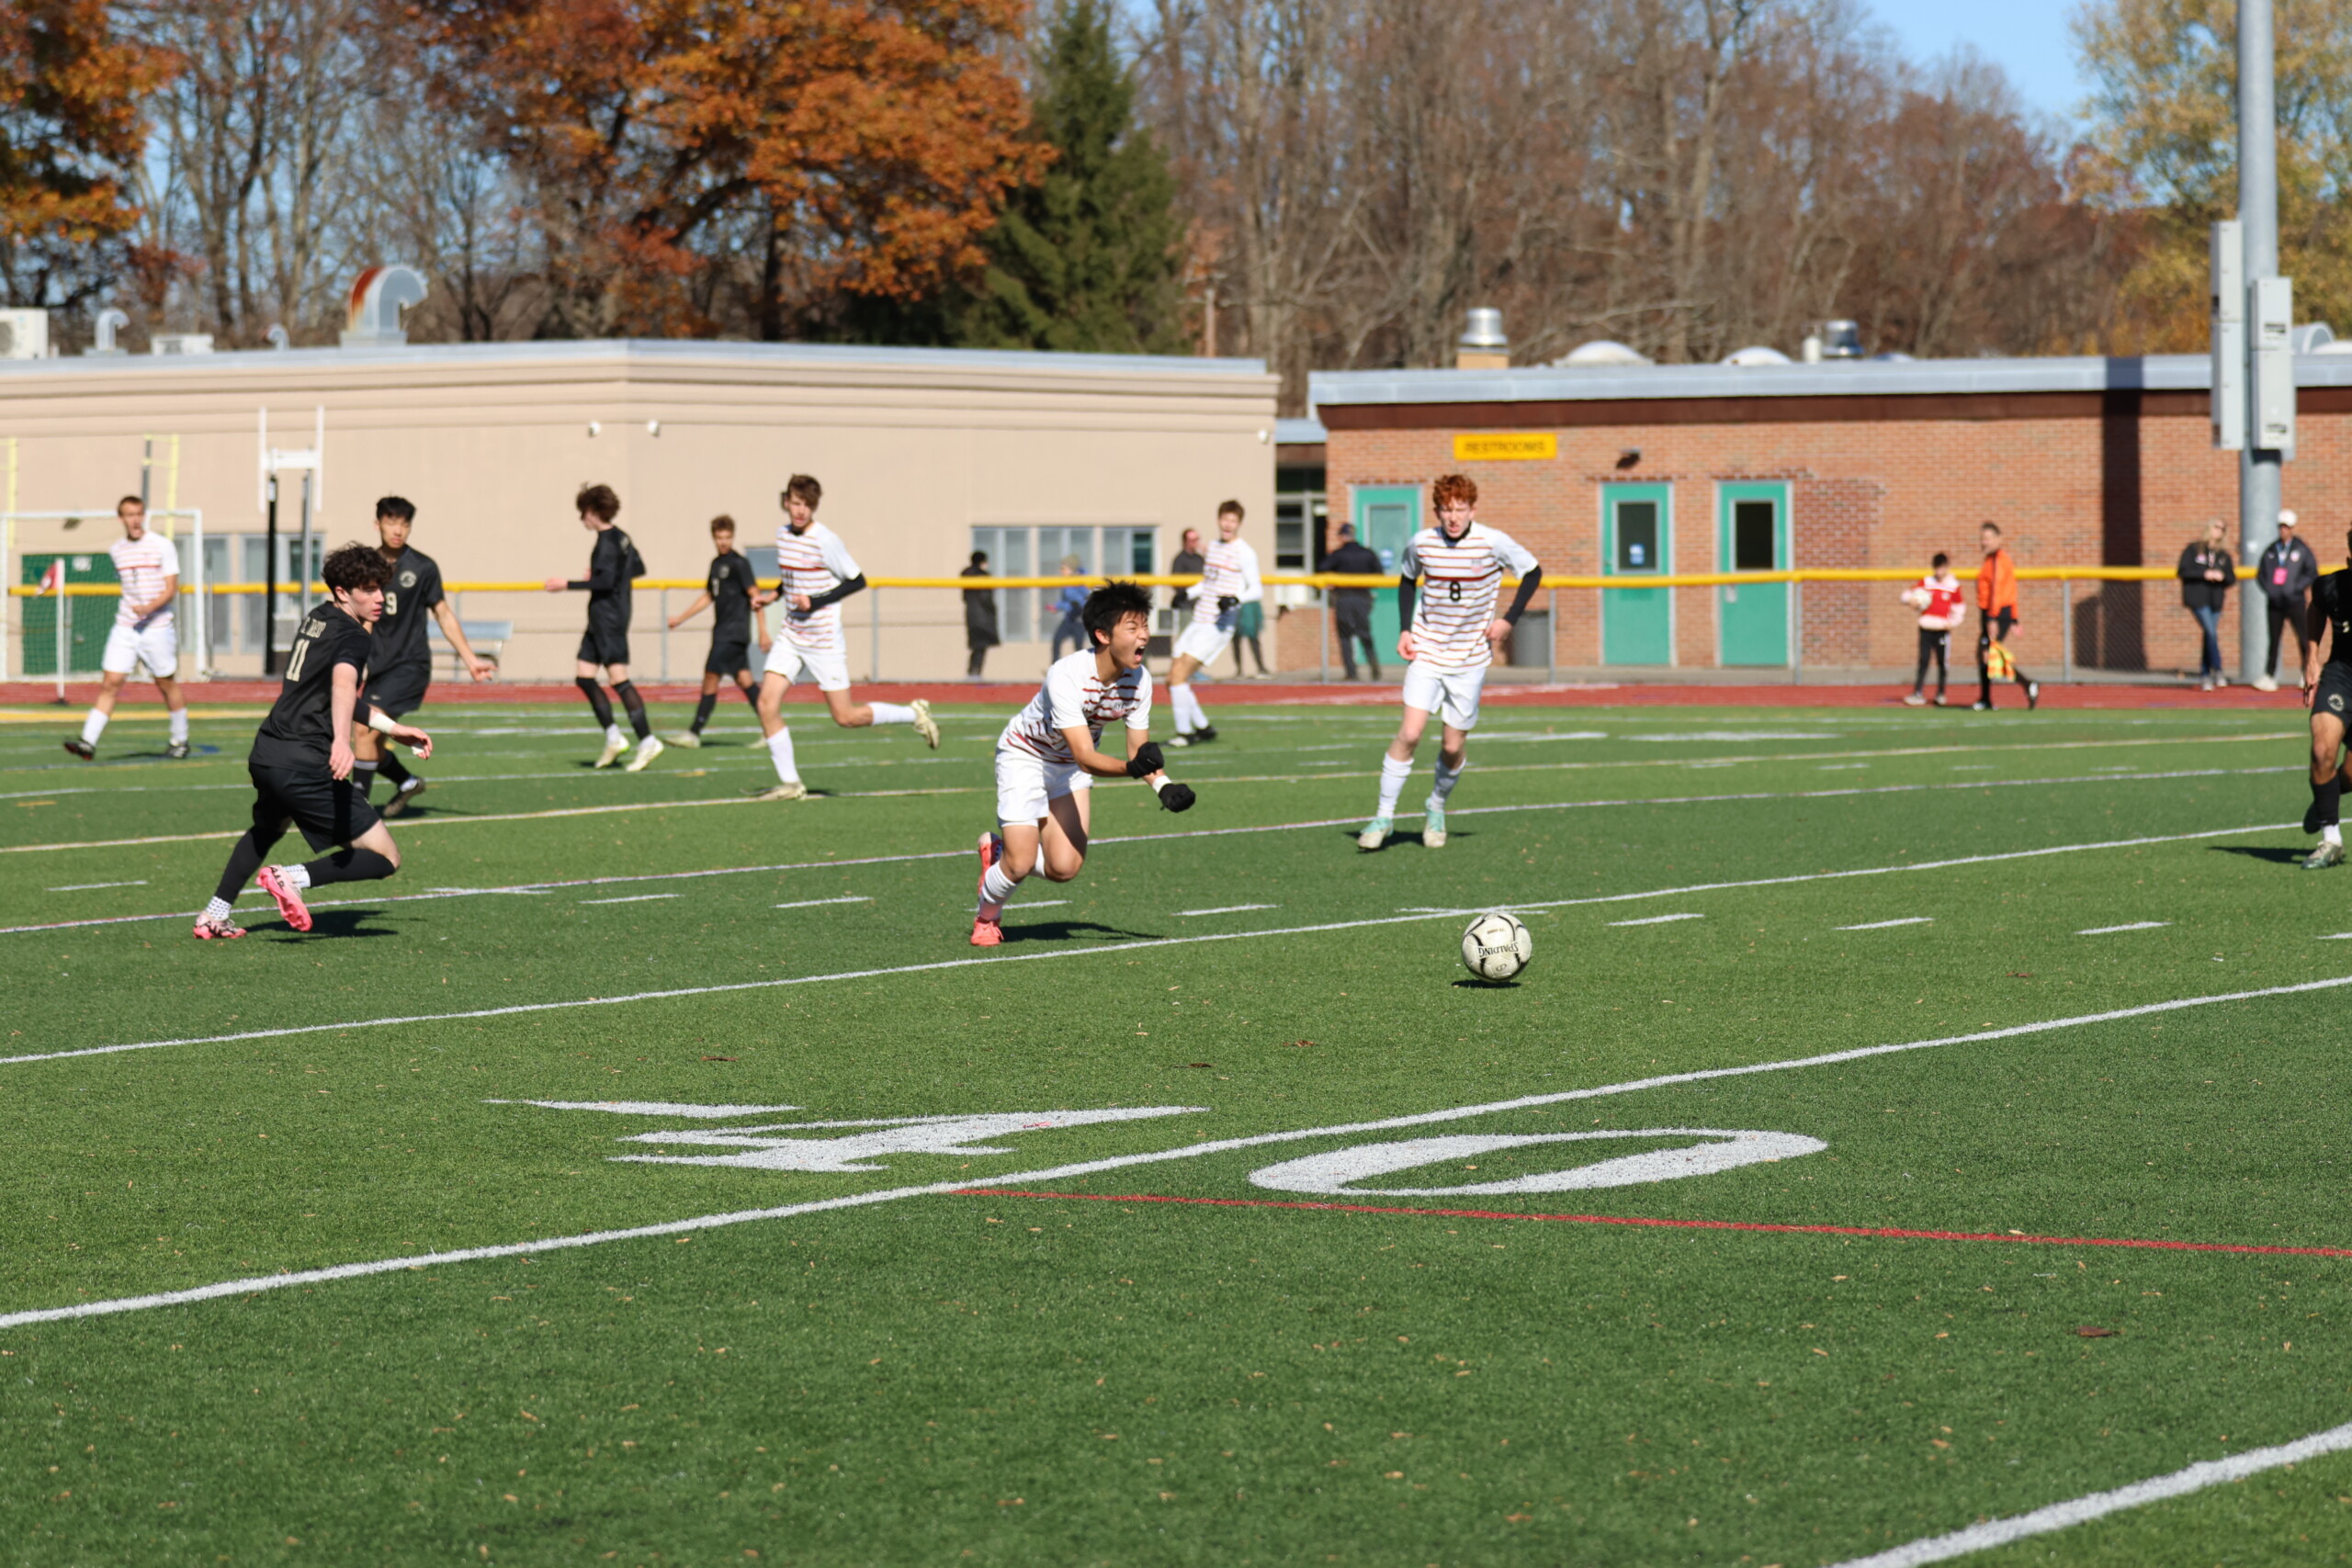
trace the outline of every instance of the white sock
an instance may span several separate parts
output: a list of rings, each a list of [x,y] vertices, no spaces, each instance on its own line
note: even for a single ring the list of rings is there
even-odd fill
[[[2325,824],[2321,830],[2322,840],[2325,843],[2341,846],[2343,841],[2340,824]]]
[[[189,735],[189,716],[186,707],[168,711],[168,725],[169,739],[175,743],[186,743]]]
[[[1170,686],[1170,703],[1179,733],[1186,733],[1206,727],[1206,720],[1198,699],[1188,683]]]
[[[232,907],[230,901],[215,897],[209,899],[203,913],[203,918],[209,919],[220,919],[228,918],[232,912]]]
[[[911,705],[877,702],[868,704],[875,725],[911,724],[915,718]]]
[[[780,782],[786,783],[799,782],[795,757],[794,749],[788,728],[778,729],[766,742]]]
[[[81,733],[81,739],[86,744],[95,744],[102,735],[109,721],[108,715],[94,707],[85,716]]]
[[[1442,762],[1436,767],[1433,789],[1428,804],[1431,809],[1442,810],[1460,777],[1461,768],[1449,769]]]
[[[297,890],[306,890],[311,886],[306,865],[297,863],[279,866],[276,868],[280,879]]]
[[[1411,761],[1400,761],[1383,754],[1379,803],[1376,817],[1385,818],[1393,817],[1398,797],[1412,771]]]
[[[616,747],[627,746],[627,739],[617,723],[606,726],[605,737],[607,744]]]
[[[1001,860],[989,867],[983,876],[978,914],[983,918],[995,918],[1017,890],[1018,884],[1005,872]]]

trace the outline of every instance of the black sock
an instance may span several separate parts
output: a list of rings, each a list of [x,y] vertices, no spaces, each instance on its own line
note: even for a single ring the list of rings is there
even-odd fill
[[[355,761],[352,779],[363,799],[370,794],[379,770],[378,762]]]
[[[650,722],[643,701],[631,682],[624,681],[616,684],[613,689],[615,694],[619,697],[628,716],[634,733],[641,740],[650,736]]]
[[[388,749],[381,753],[376,765],[380,775],[396,789],[414,776],[393,751]]]
[[[692,733],[699,735],[713,715],[718,700],[718,694],[715,691],[702,694],[698,701],[695,717],[689,728]]]
[[[759,686],[755,684],[739,688],[756,716],[759,706]]]
[[[216,887],[215,897],[233,905],[242,891],[262,866],[268,850],[281,835],[273,832],[265,842],[249,829],[233,847],[221,878]]]
[[[307,863],[304,867],[312,888],[335,883],[382,879],[393,875],[397,868],[390,859],[376,852],[356,848],[347,848]]]
[[[2312,791],[2321,827],[2338,825],[2341,797],[2345,776],[2339,773],[2331,776],[2326,783],[2313,785]]]
[[[576,683],[585,695],[599,726],[608,730],[614,727],[614,714],[611,705],[600,684],[592,677],[576,677]]]

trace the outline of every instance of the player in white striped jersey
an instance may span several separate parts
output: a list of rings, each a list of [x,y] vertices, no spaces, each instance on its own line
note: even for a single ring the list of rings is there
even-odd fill
[[[121,601],[101,658],[102,687],[76,739],[64,741],[64,750],[85,760],[92,758],[127,678],[144,663],[166,705],[168,723],[167,758],[183,759],[190,753],[187,699],[176,680],[176,637],[174,607],[178,591],[180,569],[175,542],[147,528],[145,503],[138,496],[125,496],[117,506],[125,536],[108,550],[120,584]]]
[[[1216,734],[1190,684],[1199,668],[1211,664],[1232,644],[1239,604],[1262,601],[1263,590],[1258,558],[1252,547],[1238,538],[1245,516],[1239,501],[1227,501],[1219,507],[1216,520],[1218,538],[1204,550],[1202,579],[1192,591],[1192,617],[1175,641],[1170,672],[1170,700],[1175,724],[1174,745],[1190,746],[1215,740]]]
[[[1001,915],[1018,885],[1035,870],[1057,883],[1074,879],[1082,866],[1088,843],[1091,784],[1094,777],[1143,779],[1151,784],[1166,810],[1189,810],[1195,797],[1188,786],[1167,779],[1159,746],[1148,739],[1152,681],[1143,662],[1149,635],[1151,595],[1135,583],[1114,581],[1092,592],[1080,614],[1091,647],[1053,663],[1039,692],[1007,725],[1000,736],[995,760],[1000,831],[981,834],[979,895],[970,941],[977,947],[1001,943]],[[1100,748],[1103,728],[1114,721],[1126,727],[1123,755],[1105,754]]]
[[[815,518],[823,491],[814,476],[795,474],[780,498],[787,517],[776,533],[779,581],[775,592],[754,592],[753,610],[782,601],[786,614],[768,649],[756,705],[778,782],[751,792],[760,799],[799,799],[808,793],[797,769],[791,735],[780,712],[785,694],[797,679],[816,682],[836,725],[848,729],[879,724],[910,724],[933,750],[940,745],[940,732],[925,699],[908,705],[852,700],[839,603],[867,587],[863,571],[839,536]]]
[[[1476,523],[1476,486],[1466,475],[1445,475],[1435,481],[1430,495],[1439,524],[1418,531],[1405,551],[1398,586],[1400,618],[1408,628],[1398,637],[1398,653],[1408,663],[1403,688],[1404,719],[1383,760],[1377,813],[1357,838],[1362,850],[1378,850],[1392,831],[1392,818],[1419,740],[1433,712],[1442,716],[1442,739],[1432,792],[1425,806],[1423,845],[1439,848],[1446,842],[1445,807],[1464,762],[1467,736],[1476,726],[1483,683],[1496,650],[1516,624],[1541,581],[1541,568],[1533,556],[1507,535]],[[1520,579],[1513,603],[1498,617],[1500,585],[1508,574]]]

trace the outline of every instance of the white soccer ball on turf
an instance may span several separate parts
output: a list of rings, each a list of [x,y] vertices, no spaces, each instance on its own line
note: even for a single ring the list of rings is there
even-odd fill
[[[1511,979],[1525,968],[1532,956],[1532,935],[1522,922],[1510,913],[1498,910],[1480,914],[1464,931],[1461,943],[1463,962],[1473,975],[1483,980],[1498,982]]]

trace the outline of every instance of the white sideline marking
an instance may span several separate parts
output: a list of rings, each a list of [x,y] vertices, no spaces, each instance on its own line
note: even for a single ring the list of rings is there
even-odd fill
[[[677,898],[683,895],[673,893],[654,893],[577,901],[581,906],[605,905]]]
[[[1177,918],[1186,918],[1275,908],[1281,906],[1272,904],[1246,904],[1237,906],[1218,907],[1186,910],[1173,911]]]
[[[440,897],[531,893],[577,886],[605,886],[855,865],[904,863],[970,855],[969,849],[807,862],[558,880],[486,888],[436,888],[423,894],[391,894],[371,898],[309,902],[313,909],[356,904],[374,906]],[[1783,799],[1810,799],[2000,787],[2036,787],[2075,783],[2111,782],[2103,776],[1960,784],[1905,784],[1815,791],[1757,792],[1686,796],[1585,800],[1458,808],[1451,814],[1458,816],[1652,806],[1736,803]],[[1097,846],[1357,826],[1363,819],[1360,816],[1166,833],[1098,837],[1091,841]],[[0,936],[148,920],[192,919],[201,911],[175,911],[0,927]],[[2183,770],[2133,774],[2126,782],[2162,781],[2183,778],[2256,775],[2302,771],[2299,766],[2283,768]],[[1399,819],[1420,816],[1414,812],[1398,812]],[[93,847],[63,844],[55,848]]]
[[[1612,927],[1643,926],[1703,919],[1703,914],[1692,912],[1689,913],[1675,913],[1618,921],[1607,922]]]
[[[2106,927],[2085,929],[2075,933],[2080,935],[2110,934],[2128,931],[2167,927],[2174,923],[2167,921],[2139,921]]]
[[[1866,931],[1885,929],[1933,922],[1933,917],[1909,917],[1834,928],[1841,931]]]
[[[48,888],[47,892],[57,893],[72,891],[92,890],[128,886],[142,886],[150,885],[146,879],[76,885],[68,885]]]
[[[2331,933],[2320,936],[2316,940],[2352,940],[2352,932],[2344,932],[2340,933]]]
[[[1366,929],[1479,911],[1464,909],[1422,912],[1251,931],[1203,933],[895,966],[526,1004],[434,1014],[382,1018],[0,1056],[1,1066],[176,1046],[505,1016],[891,976],[932,972],[985,964],[1046,960],[1199,943]],[[1749,879],[1565,899],[1520,902],[1507,907],[1518,909],[1599,905],[1702,893],[1936,870],[2077,852],[2195,840],[2249,832],[2283,830],[2283,824],[2041,848],[1905,864]]]
[[[1780,1072],[1980,1042],[2010,1038],[2224,1003],[2352,987],[2352,975],[2335,978],[2177,999],[1915,1042],[1856,1048],[1793,1059],[1691,1071],[1364,1122],[1248,1135],[985,1178],[895,1188],[778,1206],[723,1213],[638,1226],[243,1278],[189,1289],[0,1314],[0,1327],[117,1314],[428,1267],[576,1248],[609,1242],[642,1239],[955,1191],[977,1185],[1001,1187],[1069,1179],[1276,1144],[1442,1123],[1504,1111],[1636,1092],[1695,1082]]]
[[[2066,1501],[2008,1518],[1992,1520],[1838,1564],[1835,1568],[1918,1568],[2195,1492],[2352,1448],[2352,1422],[2283,1444],[2249,1450],[2220,1460],[2200,1461],[2176,1472]]]
[[[1063,899],[1047,899],[1046,900],[1022,900],[1018,907],[1023,909],[1067,906],[1072,900]],[[1008,904],[1008,909],[1013,907]]]
[[[870,896],[846,896],[834,897],[779,903],[772,906],[776,908],[793,908],[836,905],[872,901]]]

